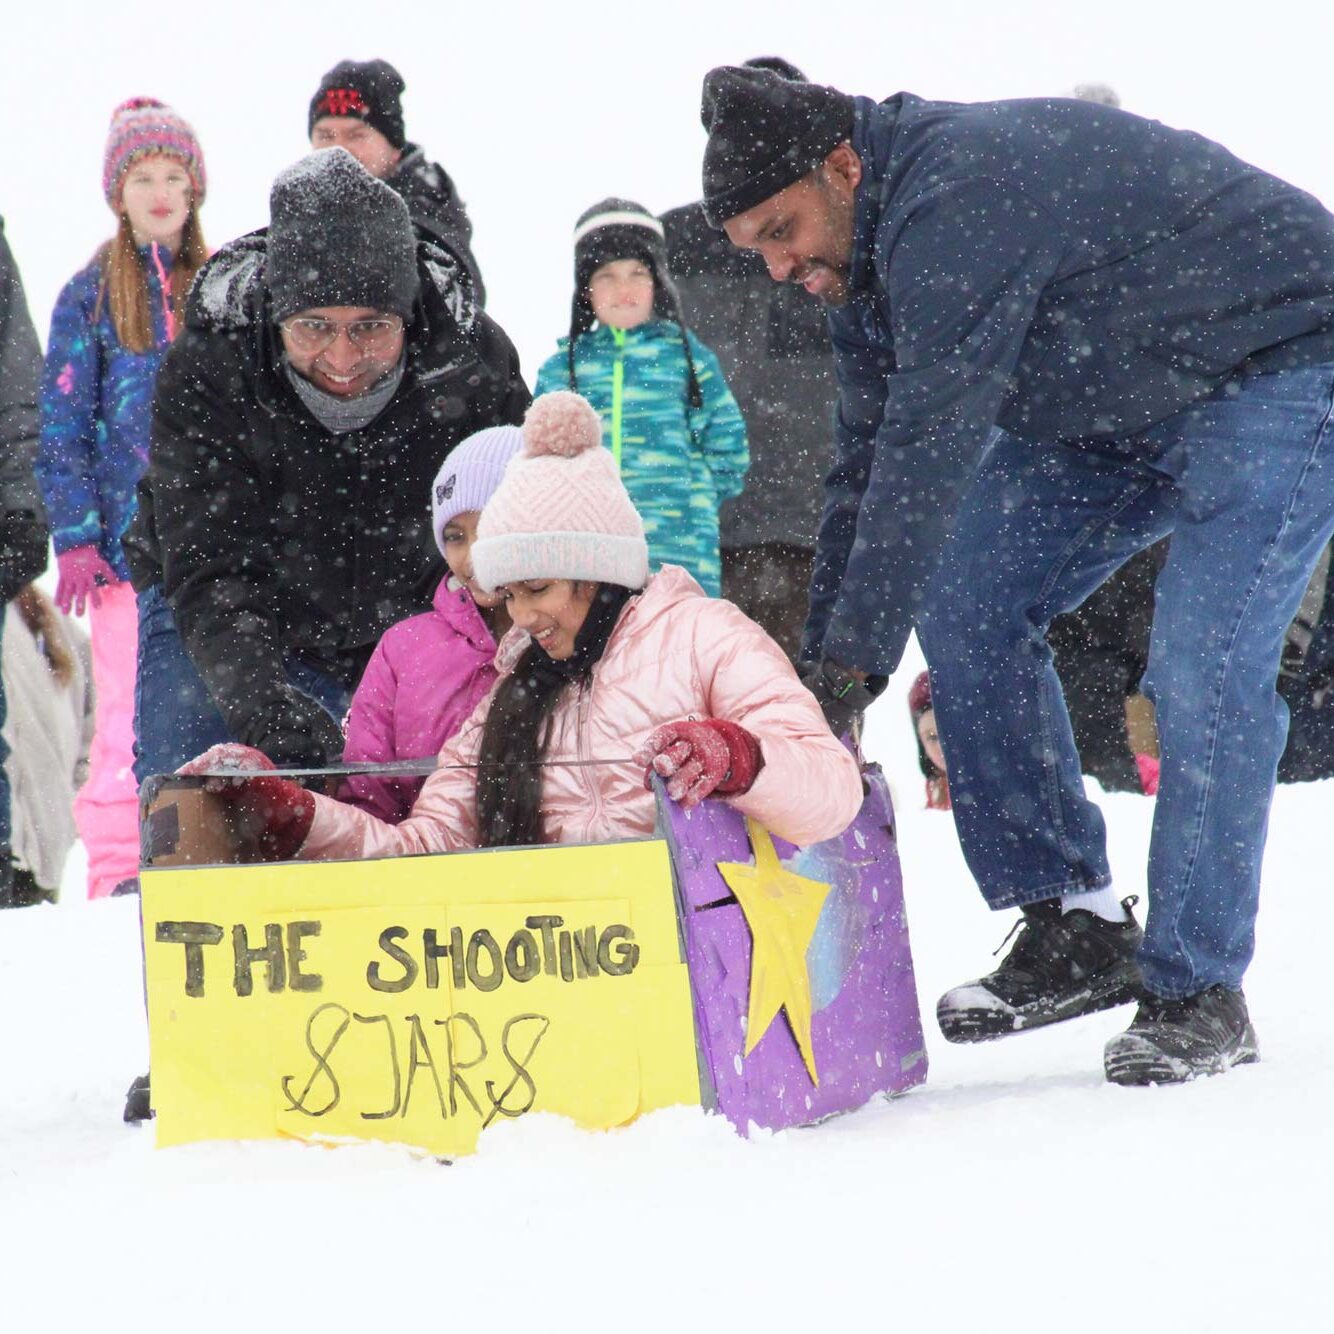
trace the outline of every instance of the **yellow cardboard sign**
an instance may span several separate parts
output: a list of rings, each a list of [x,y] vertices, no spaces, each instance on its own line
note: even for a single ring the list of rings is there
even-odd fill
[[[483,1127],[536,1109],[561,1113],[590,1129],[620,1125],[653,1108],[700,1101],[690,987],[680,943],[667,844],[651,840],[366,861],[144,870],[142,885],[153,1090],[159,1144],[282,1136],[377,1139],[418,1145],[444,1157],[471,1152]]]

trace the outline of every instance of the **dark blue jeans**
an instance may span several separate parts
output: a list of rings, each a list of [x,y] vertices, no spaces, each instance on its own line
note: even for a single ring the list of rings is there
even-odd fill
[[[1070,721],[1044,634],[1053,616],[1075,607],[1132,554],[1170,533],[1170,556],[1158,579],[1146,690],[1156,708],[1162,763],[1148,867],[1149,910],[1141,962],[1149,990],[1166,997],[1184,997],[1217,983],[1238,987],[1252,955],[1262,857],[1276,772],[1287,729],[1287,709],[1275,688],[1283,638],[1334,522],[1334,365],[1237,379],[1144,435],[1100,451],[1034,444],[997,435],[961,508],[920,624],[960,838],[971,870],[992,908],[1006,908],[1110,883],[1102,816],[1084,792]]]
[[[170,608],[160,588],[155,586],[138,593],[138,656],[135,693],[135,775],[140,784],[150,775],[171,773],[213,745],[234,740],[205,683],[185,649]],[[325,708],[341,724],[350,702],[350,693],[332,677],[291,656],[284,662],[289,684]]]

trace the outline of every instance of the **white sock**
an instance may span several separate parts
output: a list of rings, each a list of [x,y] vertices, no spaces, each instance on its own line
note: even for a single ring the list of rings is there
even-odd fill
[[[1063,913],[1078,909],[1087,910],[1112,923],[1122,923],[1129,919],[1113,887],[1109,886],[1104,889],[1061,895],[1061,904]]]

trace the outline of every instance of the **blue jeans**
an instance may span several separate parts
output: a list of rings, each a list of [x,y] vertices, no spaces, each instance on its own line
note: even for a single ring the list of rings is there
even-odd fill
[[[154,774],[169,774],[212,746],[234,740],[204,681],[184,647],[168,603],[160,588],[154,585],[138,594],[138,657],[135,690],[135,778],[140,782]],[[350,703],[350,692],[332,677],[291,656],[284,663],[289,684],[324,707],[340,725]]]
[[[1149,910],[1141,962],[1147,987],[1175,999],[1217,984],[1238,988],[1251,957],[1268,813],[1287,728],[1287,709],[1275,688],[1283,638],[1321,550],[1334,530],[1334,366],[1236,378],[1209,397],[1132,440],[1095,451],[995,437],[959,513],[920,622],[959,835],[970,868],[992,908],[1008,907],[1109,885],[1104,822],[1085,794],[1069,718],[1044,634],[1053,616],[1075,607],[1131,555],[1170,533],[1170,557],[1157,582],[1146,693],[1155,705],[1162,763],[1148,867]]]

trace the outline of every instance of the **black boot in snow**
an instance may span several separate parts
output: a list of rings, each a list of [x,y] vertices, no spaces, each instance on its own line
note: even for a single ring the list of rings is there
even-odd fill
[[[135,1079],[127,1092],[123,1118],[126,1123],[136,1124],[153,1117],[154,1113],[151,1106],[150,1083],[150,1075],[146,1074]]]
[[[1105,1073],[1111,1083],[1130,1086],[1186,1082],[1200,1076],[1223,1073],[1235,1065],[1259,1061],[1258,1047],[1243,993],[1218,985],[1177,1001],[1145,996],[1129,1029],[1110,1040],[1105,1049]]]
[[[945,1039],[959,1043],[985,1041],[1106,1009],[1138,999],[1140,976],[1134,957],[1144,935],[1130,910],[1138,899],[1131,897],[1123,901],[1128,920],[1118,925],[1082,908],[1062,913],[1059,900],[1048,900],[1026,906],[1015,945],[995,973],[948,991],[937,1003],[937,1019]]]

